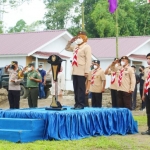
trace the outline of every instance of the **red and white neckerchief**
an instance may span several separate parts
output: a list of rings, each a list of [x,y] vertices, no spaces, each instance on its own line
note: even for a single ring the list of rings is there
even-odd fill
[[[111,79],[111,83],[112,85],[115,81],[116,76],[116,72],[114,72],[113,74],[112,72]]]
[[[77,55],[79,48],[78,46],[77,49],[76,47],[74,53],[73,57],[72,66],[75,66],[73,65],[78,66],[77,61]]]
[[[91,81],[91,85],[95,84],[94,83],[94,78],[97,71],[97,69],[95,69],[92,74]]]
[[[123,67],[120,71],[119,77],[118,78],[118,82],[119,86],[121,86],[122,78],[124,70],[124,69]]]
[[[147,95],[148,95],[148,90],[150,87],[150,72],[149,70],[148,76],[145,83],[144,93]]]

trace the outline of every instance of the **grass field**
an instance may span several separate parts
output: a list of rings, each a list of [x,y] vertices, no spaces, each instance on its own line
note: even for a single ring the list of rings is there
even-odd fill
[[[136,135],[128,135],[124,136],[116,135],[105,137],[107,136],[93,137],[79,140],[69,141],[38,141],[31,143],[22,144],[18,143],[12,143],[4,141],[0,141],[0,150],[150,150],[150,136],[146,135],[147,136],[143,136],[139,134],[134,134]],[[146,127],[146,116],[135,116],[134,119],[138,121],[139,128],[141,129]]]

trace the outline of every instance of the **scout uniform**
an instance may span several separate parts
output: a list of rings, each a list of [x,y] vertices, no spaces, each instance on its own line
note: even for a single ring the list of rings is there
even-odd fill
[[[127,65],[124,67],[122,66],[118,68],[117,66],[116,68],[114,64],[113,66],[112,64],[111,69],[116,72],[117,71],[119,72],[118,79],[117,94],[118,92],[117,96],[118,94],[117,100],[118,98],[117,103],[118,107],[124,107],[129,109],[132,110],[132,105],[131,107],[132,101],[132,93],[129,93],[129,91],[134,91],[136,81],[135,76],[135,72],[134,74],[133,68],[128,65]],[[126,56],[125,56],[120,59],[127,59],[128,61],[128,57]]]
[[[38,106],[37,101],[38,103],[39,88],[39,83],[35,81],[31,80],[30,79],[30,78],[41,79],[41,77],[40,73],[35,70],[34,70],[24,73],[24,76],[27,76],[27,81],[28,95],[28,104],[30,108],[32,107],[36,107]],[[35,64],[30,63],[29,66],[33,66]]]
[[[11,109],[19,109],[20,105],[19,107],[20,97],[20,88],[21,90],[20,84],[23,79],[19,76],[20,71],[18,68],[17,70],[11,69],[10,68],[6,71],[9,73],[9,80],[8,93],[8,97],[10,108]],[[12,65],[17,64],[19,63],[16,61],[12,61]],[[13,81],[15,82],[12,82]]]
[[[117,90],[118,84],[117,86],[118,82],[118,76],[119,72],[114,72],[110,70],[109,71],[108,75],[112,76],[111,77],[111,81],[110,85],[111,93],[112,107],[117,107]]]
[[[90,82],[90,88],[89,90],[92,94],[92,107],[102,107],[102,95],[103,83],[106,79],[104,72],[101,68],[96,68],[98,69],[92,69],[94,70],[90,71],[88,79]]]
[[[87,41],[87,37],[85,33],[83,32],[79,32],[77,36],[83,39],[83,43],[79,44],[73,48],[68,48],[69,46],[67,45],[65,49],[68,51],[73,51],[72,69],[73,84],[75,97],[75,104],[74,108],[81,109],[79,108],[84,108],[85,102],[85,82],[86,78],[85,77],[85,73],[88,74],[90,70],[91,62],[91,50],[90,46],[86,43]]]
[[[146,110],[147,118],[147,122],[148,130],[146,132],[142,132],[142,134],[149,134],[150,136],[150,66],[146,68],[145,67],[144,74],[144,78],[145,82],[144,86],[145,84],[144,90],[145,98]]]

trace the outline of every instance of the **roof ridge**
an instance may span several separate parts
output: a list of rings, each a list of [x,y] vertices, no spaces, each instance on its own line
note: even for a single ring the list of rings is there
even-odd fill
[[[118,37],[119,38],[136,38],[149,37],[150,39],[150,35],[145,35],[141,36],[130,36]],[[104,37],[102,38],[89,38],[89,40],[94,40],[107,39],[115,39],[117,37]]]
[[[56,30],[46,30],[38,31],[24,32],[20,32],[8,33],[4,33],[0,34],[0,36],[3,35],[12,35],[15,34],[13,35],[18,34],[26,34],[35,33],[48,32],[53,32],[64,31],[68,31],[65,29],[58,29]]]

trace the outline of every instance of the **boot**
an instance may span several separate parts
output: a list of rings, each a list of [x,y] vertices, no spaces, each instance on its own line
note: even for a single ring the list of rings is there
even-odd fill
[[[150,135],[150,129],[146,130],[148,131],[142,132],[140,133],[143,135]]]

